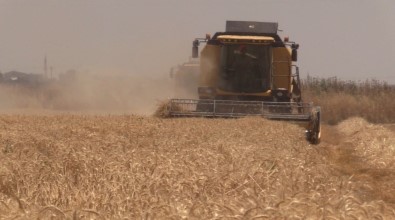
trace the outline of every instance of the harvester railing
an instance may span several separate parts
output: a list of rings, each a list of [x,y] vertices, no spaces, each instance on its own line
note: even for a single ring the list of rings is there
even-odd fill
[[[310,114],[313,107],[312,103],[275,102],[255,101],[245,101],[223,100],[204,100],[182,99],[171,99],[168,108],[170,115],[174,117],[181,116],[191,116],[214,117],[234,117],[234,118],[246,116],[260,116],[271,119],[286,120],[306,121],[310,120]]]

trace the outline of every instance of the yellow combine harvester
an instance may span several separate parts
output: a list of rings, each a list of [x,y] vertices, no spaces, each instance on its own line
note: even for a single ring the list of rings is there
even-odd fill
[[[286,39],[282,40],[277,33],[278,23],[237,21],[226,21],[226,32],[216,32],[212,38],[208,35],[204,38],[198,38],[193,41],[192,57],[197,58],[199,54],[199,48],[200,43],[206,43],[200,54],[200,67],[198,93],[199,99],[195,100],[189,99],[171,99],[169,107],[170,116],[176,117],[181,116],[228,117],[259,116],[271,119],[297,121],[306,123],[306,137],[311,143],[318,144],[320,139],[320,108],[309,103],[302,102],[299,74],[299,69],[293,62],[297,62],[297,52],[299,45]]]

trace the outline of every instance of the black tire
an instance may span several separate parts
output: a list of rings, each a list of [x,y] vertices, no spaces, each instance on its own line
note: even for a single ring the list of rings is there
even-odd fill
[[[311,144],[315,144],[316,145],[320,143],[321,130],[320,119],[320,111],[318,110],[319,111],[315,111],[312,113],[312,117],[310,123],[309,128],[306,134],[306,138]]]

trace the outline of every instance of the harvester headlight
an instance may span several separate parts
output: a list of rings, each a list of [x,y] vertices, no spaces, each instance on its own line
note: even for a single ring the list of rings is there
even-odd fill
[[[285,98],[288,94],[288,90],[284,88],[279,88],[277,89],[272,91],[273,96],[279,98]]]

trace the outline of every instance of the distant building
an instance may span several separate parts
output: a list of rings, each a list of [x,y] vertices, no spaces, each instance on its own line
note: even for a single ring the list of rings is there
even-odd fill
[[[46,81],[44,77],[42,75],[36,74],[26,73],[15,71],[11,71],[5,73],[0,76],[0,80],[2,83],[11,84],[19,84],[32,85],[36,85],[42,83]]]

